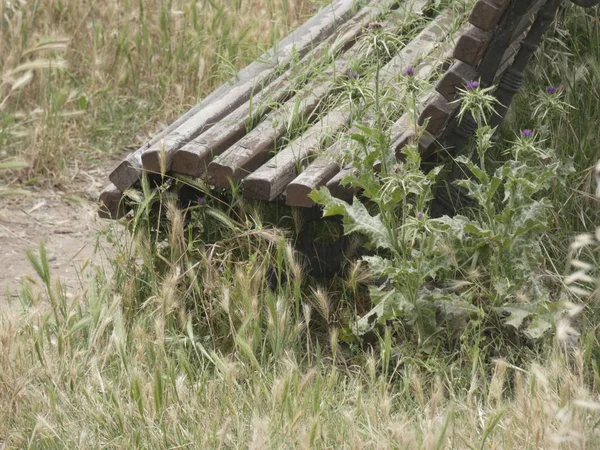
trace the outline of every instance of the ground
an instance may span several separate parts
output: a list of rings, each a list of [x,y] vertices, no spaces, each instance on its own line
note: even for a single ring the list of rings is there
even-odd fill
[[[95,168],[77,172],[67,186],[61,190],[17,189],[12,196],[3,198],[0,210],[0,257],[4,263],[4,270],[0,271],[0,306],[5,306],[12,301],[17,300],[17,291],[21,281],[30,278],[38,282],[38,278],[26,256],[26,249],[32,249],[37,253],[39,242],[43,241],[46,247],[53,277],[59,277],[70,295],[81,293],[85,289],[86,277],[82,275],[98,268],[108,270],[106,255],[110,253],[110,245],[107,245],[100,232],[106,228],[108,221],[97,218],[96,209],[96,201],[101,190],[107,179],[109,167]]]

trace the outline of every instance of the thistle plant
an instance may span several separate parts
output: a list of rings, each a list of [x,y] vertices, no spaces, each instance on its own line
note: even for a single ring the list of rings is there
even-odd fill
[[[465,85],[464,89],[459,89],[461,96],[456,102],[460,103],[460,108],[457,117],[460,122],[466,113],[470,113],[476,122],[480,127],[488,124],[488,119],[495,111],[494,107],[499,103],[492,93],[496,86],[492,86],[485,88],[481,87],[479,81],[475,80],[470,80]]]
[[[550,287],[539,281],[539,269],[544,259],[540,238],[549,230],[549,219],[553,207],[548,195],[551,188],[556,185],[563,186],[573,169],[569,161],[561,161],[533,129],[524,128],[516,140],[503,151],[506,160],[495,168],[490,166],[489,152],[493,143],[492,137],[495,131],[487,126],[485,116],[493,113],[493,104],[485,90],[475,87],[464,92],[465,103],[461,105],[461,114],[471,113],[480,126],[476,133],[474,145],[477,156],[477,164],[465,155],[457,157],[457,162],[466,168],[472,176],[454,182],[467,191],[479,207],[465,214],[440,219],[447,227],[450,244],[456,251],[457,270],[467,279],[468,273],[475,270],[485,275],[486,282],[479,281],[481,288],[476,295],[489,311],[501,312],[503,323],[522,332],[530,339],[540,338],[550,330]],[[547,116],[537,117],[534,110],[534,120],[541,124]],[[547,89],[545,96],[557,95],[555,89]]]
[[[362,201],[356,198],[351,205],[334,197],[325,189],[313,193],[312,199],[324,206],[324,215],[343,215],[346,233],[359,233],[366,236],[374,251],[363,259],[375,276],[386,281],[383,285],[371,288],[372,310],[357,321],[353,328],[355,335],[364,336],[379,324],[400,323],[415,329],[419,343],[429,342],[440,329],[435,316],[441,311],[452,316],[459,308],[463,317],[484,317],[484,325],[478,334],[498,318],[509,333],[516,332],[528,340],[538,340],[550,331],[552,322],[550,292],[551,287],[539,281],[539,267],[544,259],[540,239],[547,232],[552,205],[547,196],[551,187],[564,181],[573,168],[567,163],[557,159],[552,149],[531,129],[523,129],[515,141],[504,151],[505,161],[499,164],[489,157],[496,131],[487,124],[497,103],[489,88],[482,88],[474,79],[464,87],[459,117],[471,114],[478,125],[472,148],[475,159],[462,155],[455,159],[472,176],[455,182],[473,198],[477,207],[463,215],[433,219],[427,214],[433,186],[441,168],[437,168],[426,174],[421,171],[421,160],[416,144],[403,148],[400,163],[388,150],[389,144],[386,133],[378,129],[361,127],[362,134],[353,136],[363,149],[364,157],[356,159],[357,171],[345,181],[362,191]],[[421,88],[413,81],[415,69],[408,68],[403,77],[416,96]],[[457,297],[450,285],[472,286]],[[378,174],[371,169],[377,159],[382,170]],[[450,276],[455,278],[455,283],[443,284]]]
[[[420,156],[416,145],[410,145],[404,148],[405,161],[391,165],[389,171],[384,169],[379,175],[371,169],[375,159],[388,156],[386,135],[378,130],[363,128],[364,135],[356,138],[372,151],[360,163],[360,168],[346,182],[361,189],[365,198],[365,204],[356,198],[351,204],[335,198],[324,188],[311,194],[311,198],[324,207],[324,216],[342,215],[344,219],[345,233],[358,233],[367,237],[369,246],[375,251],[373,255],[362,257],[375,276],[388,280],[382,287],[373,286],[370,291],[374,309],[355,324],[353,331],[358,337],[368,333],[379,323],[401,318],[417,331],[417,340],[424,343],[435,331],[435,310],[430,302],[424,298],[422,289],[427,280],[434,279],[448,266],[438,244],[440,224],[428,215],[428,205],[433,196],[432,189],[439,170],[435,170],[425,174],[420,169]]]
[[[563,96],[561,90],[555,86],[549,85],[537,97],[535,101],[535,107],[532,116],[536,118],[537,122],[540,124],[547,122],[550,117],[563,115],[572,107],[565,102],[562,98]]]

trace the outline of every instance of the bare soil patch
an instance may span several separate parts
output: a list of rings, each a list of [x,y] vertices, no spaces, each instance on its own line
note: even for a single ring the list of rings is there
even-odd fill
[[[0,307],[18,299],[17,293],[21,283],[26,280],[32,280],[41,285],[37,276],[26,256],[26,249],[31,249],[37,254],[40,241],[44,243],[50,264],[53,280],[59,278],[70,296],[85,292],[88,274],[98,268],[108,271],[107,255],[110,255],[111,248],[101,234],[110,222],[98,219],[96,212],[97,198],[104,182],[107,178],[104,170],[95,169],[87,172],[79,172],[67,189],[61,190],[46,190],[15,188],[16,195],[0,198],[0,256],[3,268],[0,272]]]

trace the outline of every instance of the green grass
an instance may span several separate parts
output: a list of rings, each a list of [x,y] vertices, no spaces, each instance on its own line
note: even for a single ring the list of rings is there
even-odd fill
[[[435,221],[428,216],[429,187],[412,146],[406,150],[407,164],[383,166],[381,174],[368,173],[358,180],[370,194],[365,207],[327,204],[345,216],[346,224],[379,250],[375,258],[347,262],[344,274],[332,280],[310,276],[305,259],[294,250],[294,238],[304,221],[295,210],[208,195],[206,201],[183,211],[173,190],[152,190],[147,180],[131,195],[138,204],[128,233],[119,224],[108,225],[103,235],[113,247],[110,271],[99,268],[80,295],[72,297],[52,274],[43,246],[27,254],[41,282],[22,285],[16,304],[0,313],[0,448],[557,448],[598,448],[600,418],[597,283],[597,240],[590,234],[598,222],[594,166],[599,159],[600,67],[598,12],[568,8],[538,54],[495,147],[487,148],[483,131],[477,141],[489,177],[503,164],[513,164],[496,195],[483,181],[470,186],[482,194],[481,204],[458,220]],[[289,27],[301,20],[311,4],[296,9],[293,2],[230,3],[156,2],[90,8],[75,2],[57,2],[21,11],[8,8],[2,30],[2,73],[47,53],[69,62],[65,69],[49,69],[41,64],[17,94],[2,84],[0,97],[10,94],[2,112],[2,142],[9,162],[0,165],[8,174],[28,160],[31,177],[66,172],[65,162],[81,144],[86,146],[85,158],[93,160],[120,147],[140,129],[151,130],[153,121],[170,119],[229,75],[252,42],[276,40],[282,31],[260,27],[258,20],[284,13]],[[356,326],[377,300],[394,305],[386,312],[377,311],[372,332],[359,334]],[[370,143],[384,159],[385,133],[367,126],[356,144]],[[338,225],[307,224],[319,240],[337,239]],[[500,213],[534,218],[526,231],[517,231]],[[51,47],[26,53],[39,38],[53,36]],[[541,322],[551,327],[541,337],[527,337]],[[388,291],[374,289],[379,274],[386,275]],[[533,128],[536,139],[519,138],[523,128]],[[441,303],[447,308],[443,318],[429,307]],[[556,97],[544,93],[548,84],[560,88]],[[506,304],[521,312],[506,319]],[[356,158],[359,169],[373,163]],[[209,77],[199,77],[202,60]],[[511,191],[514,197],[504,202],[502,193]],[[72,36],[67,47],[58,35]]]

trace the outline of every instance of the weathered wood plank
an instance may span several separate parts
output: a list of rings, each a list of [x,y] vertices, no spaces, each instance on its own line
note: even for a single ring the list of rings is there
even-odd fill
[[[314,161],[295,179],[287,186],[286,195],[286,203],[291,206],[304,207],[310,207],[314,205],[314,201],[308,197],[312,191],[324,185],[340,171],[340,165],[337,161],[333,160],[329,157],[319,157]]]
[[[342,184],[343,179],[350,175],[354,172],[359,172],[353,165],[346,165],[326,183],[326,188],[330,191],[331,195],[337,198],[347,201],[351,201],[354,196],[360,191],[356,186],[346,186]]]
[[[425,130],[421,133],[418,133],[414,125],[414,118],[412,114],[406,113],[398,122],[397,129],[403,129],[403,131],[397,139],[393,141],[390,147],[392,151],[396,154],[396,159],[401,160],[401,151],[406,145],[413,144],[417,144],[420,153],[422,157],[427,156],[435,145],[436,137]]]
[[[471,24],[484,31],[491,32],[498,24],[510,0],[479,0],[474,5],[469,18]]]
[[[142,155],[148,151],[169,151],[201,133],[204,129],[246,100],[250,94],[269,82],[278,68],[285,67],[297,55],[303,56],[312,47],[334,32],[335,28],[348,19],[356,10],[356,0],[336,0],[313,17],[285,38],[276,46],[256,61],[252,63],[239,73],[234,83],[223,85],[165,130],[135,152],[131,154],[113,170],[109,178],[120,190],[124,191],[138,181],[141,173]],[[210,114],[206,111],[210,105]],[[159,167],[161,159],[159,154]]]
[[[291,95],[293,86],[294,78],[314,60],[318,60],[326,55],[336,55],[339,51],[344,50],[355,41],[363,33],[366,26],[380,14],[382,8],[389,8],[396,0],[382,0],[362,9],[359,13],[341,27],[340,31],[320,44],[297,64],[280,77],[267,88],[267,92],[262,92],[239,107],[217,125],[185,145],[174,153],[171,165],[168,157],[166,163],[167,169],[179,173],[196,177],[204,175],[210,161],[240,139],[246,134],[248,124],[268,112],[270,105],[284,101]]]
[[[472,66],[461,61],[455,61],[454,63],[438,82],[435,89],[449,102],[457,100],[460,94],[460,90],[465,88],[467,82],[478,78],[478,70]]]
[[[386,78],[382,78],[382,84],[391,83],[410,66],[423,59],[426,59],[415,68],[415,77],[422,79],[428,79],[435,71],[439,69],[452,54],[453,48],[450,39],[440,45],[440,41],[446,38],[452,29],[453,15],[449,12],[440,17],[425,29],[398,54],[382,72],[386,74]],[[353,166],[349,165],[340,170],[341,150],[346,143],[341,139],[308,166],[306,170],[289,183],[286,194],[286,204],[293,206],[308,207],[314,205],[313,201],[307,197],[308,193],[326,184],[333,196],[349,200],[356,191],[352,188],[339,185],[341,180],[354,170]],[[406,126],[399,129],[393,127],[390,131],[393,142],[406,132]],[[349,132],[360,132],[357,128]]]
[[[319,150],[324,136],[330,136],[336,134],[340,129],[348,124],[351,118],[350,113],[335,110],[330,112],[304,134],[290,144],[257,170],[245,178],[243,184],[243,195],[247,198],[259,200],[272,201],[284,191],[288,184],[296,175],[300,164],[309,156]]]
[[[484,31],[472,25],[459,39],[454,50],[454,57],[463,62],[472,66],[477,66],[481,60],[485,52],[492,37],[492,33]]]
[[[310,169],[311,176],[303,176],[299,181],[294,179],[297,173],[298,159],[305,158],[315,151],[313,147],[297,153],[291,152],[286,156],[286,163],[281,165],[281,169],[260,170],[248,176],[244,183],[244,193],[248,185],[259,185],[266,186],[276,184],[283,187],[290,182],[286,194],[286,204],[293,206],[304,206],[312,201],[304,195],[308,188],[304,183],[322,182],[327,181],[324,174],[318,171],[330,172],[332,167],[331,159],[336,157],[329,153],[336,153],[339,142],[331,147],[325,152],[329,155],[329,161],[323,161],[324,156]],[[408,44],[387,64],[381,70],[380,88],[384,89],[395,84],[398,76],[402,74],[408,67],[414,64],[433,50],[448,34],[451,30],[453,22],[453,15],[450,11],[440,17],[419,33],[417,37]],[[335,111],[345,116],[348,122],[350,119],[350,113],[342,111],[348,108],[343,106]],[[270,189],[271,199],[280,194],[277,189]],[[368,89],[375,89],[375,80],[369,84]],[[278,181],[269,180],[268,176]],[[349,132],[359,132],[354,129]],[[319,165],[319,169],[314,168]]]
[[[122,200],[123,193],[111,183],[104,188],[99,197],[98,214],[99,218],[116,220],[125,216],[128,210]]]
[[[430,95],[428,99],[424,102],[424,106],[418,120],[418,124],[422,127],[426,123],[426,131],[435,136],[439,136],[447,126],[450,120],[458,109],[460,105],[458,102],[450,102],[435,90]]]
[[[345,77],[350,65],[365,56],[369,48],[358,43],[333,63],[333,67],[329,69],[324,81],[315,81],[310,83],[293,99],[289,101],[280,108],[267,116],[265,120],[238,142],[213,160],[209,165],[207,170],[209,183],[220,188],[228,188],[230,182],[239,182],[251,172],[264,163],[269,152],[274,148],[275,142],[283,136],[287,129],[287,125],[293,117],[305,119],[318,112],[340,77]],[[426,0],[416,0],[409,6],[415,11],[421,11],[426,4]],[[382,24],[383,28],[389,27],[389,31],[399,30],[402,24],[391,21]]]
[[[207,169],[208,180],[210,184],[222,188],[228,188],[230,181],[237,182],[264,163],[268,153],[274,148],[275,144],[287,131],[290,120],[299,121],[309,120],[310,116],[317,113],[323,105],[323,101],[336,84],[334,80],[311,84],[299,96],[288,101],[282,107],[271,114],[253,130],[245,136],[241,140],[210,162]]]

